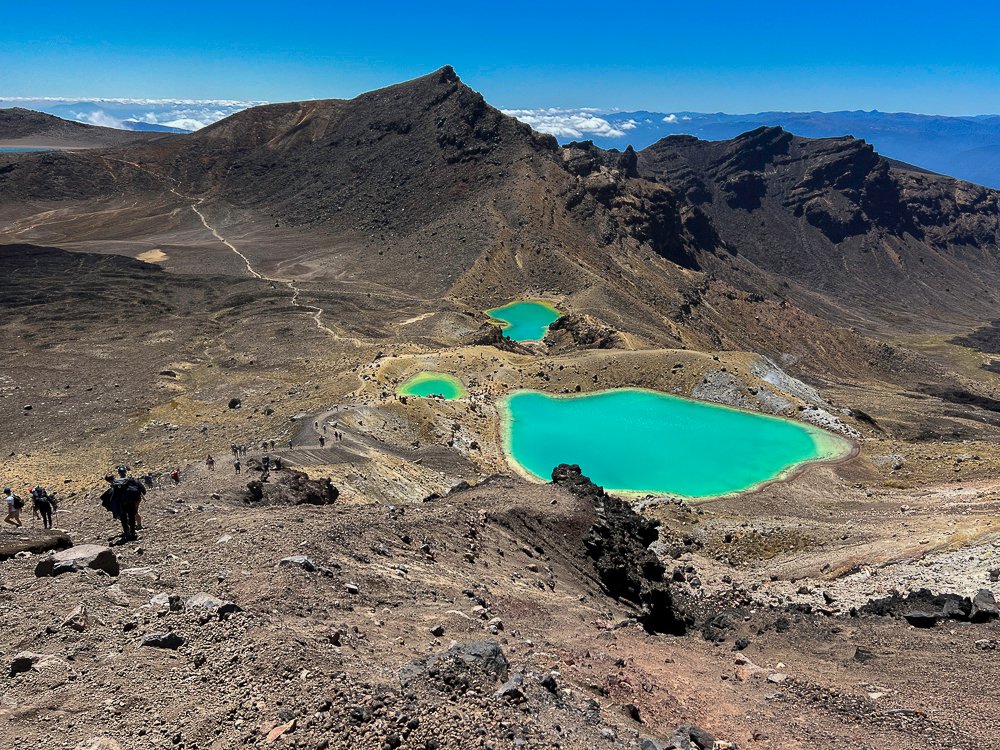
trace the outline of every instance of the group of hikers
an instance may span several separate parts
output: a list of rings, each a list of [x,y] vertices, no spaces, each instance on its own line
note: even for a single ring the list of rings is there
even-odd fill
[[[58,502],[54,494],[38,484],[29,491],[32,504],[32,520],[41,518],[44,528],[49,529],[53,528],[53,513],[58,510]],[[21,511],[24,507],[24,500],[8,487],[3,489],[7,508],[7,513],[4,522],[16,528],[22,527],[23,523],[20,518]]]
[[[143,529],[140,505],[149,488],[155,487],[158,475],[148,472],[137,478],[130,474],[128,466],[118,465],[115,472],[104,477],[108,485],[100,497],[101,505],[106,509],[122,524],[122,541],[133,541],[137,539],[137,532]],[[41,519],[45,529],[53,529],[53,515],[58,509],[58,502],[54,493],[37,484],[30,491],[33,519]],[[21,514],[26,502],[9,487],[3,490],[8,510],[3,522],[15,528],[22,528]],[[270,440],[262,443],[262,453],[260,464],[265,477],[271,469],[281,467],[281,458],[272,459],[269,451],[275,449],[276,441]],[[240,475],[242,466],[241,457],[248,456],[248,446],[235,444],[231,446],[235,474]],[[173,484],[181,484],[181,473],[179,468],[173,468],[167,475]],[[209,453],[204,461],[209,471],[214,471],[216,459]],[[292,439],[288,438],[288,447],[292,448]]]

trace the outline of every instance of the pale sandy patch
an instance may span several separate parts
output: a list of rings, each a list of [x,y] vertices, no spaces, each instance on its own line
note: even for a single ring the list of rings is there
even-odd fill
[[[145,251],[135,256],[138,260],[150,263],[157,263],[162,262],[168,258],[167,254],[159,249],[154,249]]]

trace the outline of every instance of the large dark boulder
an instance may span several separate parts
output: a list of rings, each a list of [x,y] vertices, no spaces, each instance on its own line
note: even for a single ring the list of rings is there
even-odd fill
[[[54,553],[40,560],[35,569],[36,577],[56,576],[66,573],[75,572],[85,569],[99,570],[113,577],[119,575],[119,564],[116,556],[110,548],[99,545],[88,544],[71,547],[65,550]]]

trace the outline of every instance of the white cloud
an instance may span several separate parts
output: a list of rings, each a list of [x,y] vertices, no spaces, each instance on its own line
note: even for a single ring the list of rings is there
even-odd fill
[[[129,120],[170,126],[188,130],[197,130],[244,109],[267,102],[228,100],[110,98],[10,97],[0,96],[0,107],[13,106],[22,106],[86,123],[108,127],[127,128]]]
[[[669,124],[675,124],[679,119],[676,114],[670,114],[662,118],[662,122]]]
[[[73,119],[85,123],[98,126],[121,129],[125,127],[122,121],[100,110],[88,112],[77,112],[73,113]]]
[[[559,137],[579,139],[588,136],[595,136],[615,138],[624,137],[628,131],[634,129],[638,124],[635,120],[613,123],[598,114],[599,110],[592,108],[566,109],[548,108],[546,109],[513,109],[503,110],[504,113],[528,124],[538,131]]]

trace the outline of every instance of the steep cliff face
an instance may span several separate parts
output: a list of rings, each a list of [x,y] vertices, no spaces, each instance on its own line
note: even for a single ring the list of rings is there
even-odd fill
[[[778,128],[759,128],[726,142],[705,142],[687,136],[666,138],[639,153],[637,173],[671,188],[684,202],[703,211],[725,247],[764,272],[835,301],[891,314],[907,307],[944,318],[982,317],[1000,301],[993,290],[1000,275],[1000,192],[917,170],[882,158],[866,142],[849,137],[814,140],[798,138]],[[732,269],[699,255],[705,267],[739,282]]]

